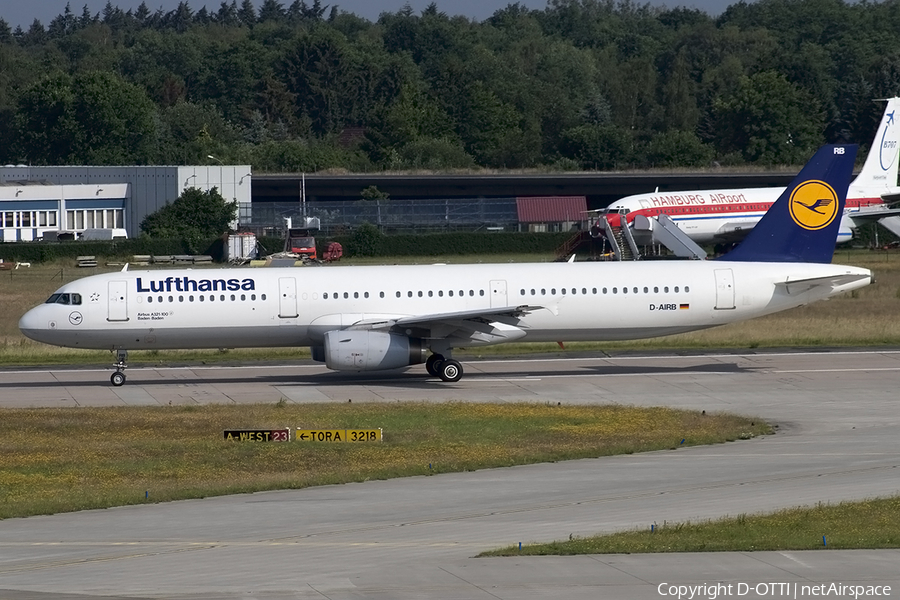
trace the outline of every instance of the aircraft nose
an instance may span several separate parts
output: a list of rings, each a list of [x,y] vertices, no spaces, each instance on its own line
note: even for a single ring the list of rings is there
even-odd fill
[[[47,316],[40,306],[30,310],[21,317],[18,325],[21,332],[27,337],[37,341],[44,341],[46,335],[51,329],[55,328],[55,322],[47,319]]]

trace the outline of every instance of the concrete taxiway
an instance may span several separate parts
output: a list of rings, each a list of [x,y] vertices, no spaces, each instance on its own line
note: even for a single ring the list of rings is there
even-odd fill
[[[520,359],[465,362],[466,378],[452,386],[427,377],[420,367],[404,373],[350,375],[326,372],[317,365],[128,370],[129,382],[120,389],[107,385],[108,371],[41,369],[0,371],[0,407],[229,402],[273,402],[445,400],[664,405],[758,415],[780,426],[777,435],[751,441],[644,454],[290,491],[274,492],[0,521],[0,598],[24,599],[84,597],[207,598],[435,598],[669,598],[678,585],[732,584],[732,597],[814,597],[802,592],[820,584],[890,586],[895,597],[900,589],[900,551],[834,551],[473,559],[481,550],[522,542],[551,540],[658,523],[772,510],[783,507],[896,494],[900,489],[900,438],[897,434],[900,352],[774,353]]]

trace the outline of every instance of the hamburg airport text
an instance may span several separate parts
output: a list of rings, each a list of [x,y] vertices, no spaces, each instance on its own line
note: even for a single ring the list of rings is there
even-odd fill
[[[249,278],[241,280],[235,278],[226,280],[222,279],[205,279],[195,280],[188,277],[170,277],[163,280],[149,281],[149,287],[144,287],[141,276],[136,279],[138,292],[169,292],[176,291],[180,292],[199,291],[234,291],[245,290],[250,291],[255,290],[255,281]]]
[[[696,205],[702,205],[707,203],[706,197],[702,194],[691,194],[689,195],[676,195],[651,197],[651,201],[654,206],[673,206]],[[733,195],[721,194],[709,194],[709,203],[714,204],[745,203],[747,200],[744,194]]]
[[[840,583],[826,583],[816,584],[791,582],[745,583],[723,583],[692,585],[664,583],[659,584],[657,591],[660,596],[676,598],[682,600],[704,599],[709,600],[734,596],[754,598],[771,597],[794,598],[812,598],[823,597],[846,598],[891,597],[892,587],[882,585],[848,585]]]

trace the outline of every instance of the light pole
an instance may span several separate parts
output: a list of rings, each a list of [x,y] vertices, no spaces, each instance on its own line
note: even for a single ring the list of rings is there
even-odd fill
[[[207,158],[217,161],[221,166],[224,166],[224,163],[218,158],[211,154],[209,154],[208,153]]]

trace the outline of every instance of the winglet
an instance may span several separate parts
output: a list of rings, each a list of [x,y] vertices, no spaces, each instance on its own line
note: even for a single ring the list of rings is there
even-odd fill
[[[857,145],[825,145],[817,152],[737,248],[719,258],[725,261],[789,262],[831,263],[857,150]]]

